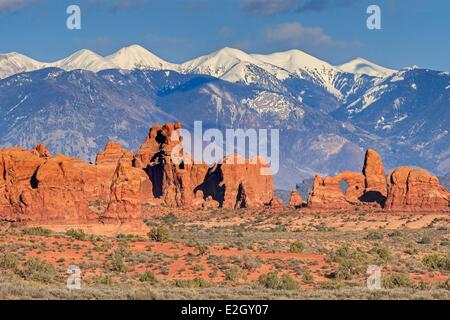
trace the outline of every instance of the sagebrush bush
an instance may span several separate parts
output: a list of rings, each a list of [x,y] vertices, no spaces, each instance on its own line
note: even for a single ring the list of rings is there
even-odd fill
[[[395,288],[407,288],[412,287],[413,283],[409,275],[409,274],[404,273],[400,273],[398,274],[394,274],[383,277],[382,284],[383,282],[383,287],[390,289]]]
[[[374,231],[370,231],[366,236],[365,239],[370,240],[382,240],[384,238],[384,234],[380,231],[372,230]]]
[[[139,278],[139,279],[141,282],[156,283],[157,281],[157,279],[154,273],[152,272],[144,272]]]
[[[148,236],[151,241],[158,242],[166,242],[170,240],[169,232],[166,228],[162,226],[160,226],[152,228],[148,234]]]
[[[79,229],[71,229],[66,231],[66,235],[74,239],[83,241],[88,239],[88,236],[83,230]]]
[[[276,272],[269,272],[269,273],[261,275],[258,280],[259,284],[266,288],[270,289],[281,290],[296,290],[300,288],[300,286],[296,280],[292,276],[288,274],[284,274],[280,277]]]
[[[25,262],[25,267],[23,271],[22,270],[22,275],[25,279],[30,280],[38,281],[47,283],[52,281],[56,275],[56,269],[49,263],[45,261],[38,257],[32,257]]]
[[[206,280],[202,278],[196,278],[192,280],[190,279],[178,279],[174,281],[174,285],[175,287],[184,288],[208,288],[212,286],[212,284]]]
[[[446,271],[450,271],[450,255],[437,254],[433,254],[425,257],[422,261],[422,262],[428,269],[433,270]]]
[[[46,236],[52,234],[52,232],[51,230],[40,227],[31,227],[27,228],[23,228],[21,231],[23,235],[29,235]]]
[[[304,244],[301,242],[298,241],[291,243],[289,251],[291,253],[302,253],[304,250]]]
[[[12,270],[16,271],[18,269],[19,263],[18,259],[15,254],[10,253],[6,253],[1,256],[0,257],[0,269],[8,270]]]

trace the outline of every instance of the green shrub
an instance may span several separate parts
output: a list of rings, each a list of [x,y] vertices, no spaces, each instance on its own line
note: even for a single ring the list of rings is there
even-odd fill
[[[382,260],[385,262],[387,262],[391,260],[392,258],[392,254],[389,249],[382,247],[375,247],[370,250],[370,253],[375,254]]]
[[[418,242],[420,244],[431,244],[432,242],[431,238],[427,236],[423,236]]]
[[[47,236],[53,233],[51,232],[53,231],[40,227],[30,227],[28,228],[24,228],[21,230],[23,235],[30,235],[43,236]]]
[[[380,231],[379,231],[373,230],[375,231],[370,231],[365,238],[365,239],[370,240],[382,240],[384,238],[384,234]]]
[[[66,231],[66,235],[74,239],[84,241],[88,239],[88,236],[83,230],[79,229],[71,229]]]
[[[253,271],[261,267],[262,263],[261,258],[246,254],[242,258],[241,267],[245,270]]]
[[[400,274],[396,274],[385,276],[383,279],[383,285],[384,287],[389,289],[396,288],[403,288],[412,287],[413,284],[409,274],[401,273]]]
[[[101,275],[97,277],[96,277],[94,281],[96,284],[101,285],[105,285],[110,286],[114,284],[113,278],[109,275]]]
[[[310,284],[314,282],[314,279],[312,275],[309,270],[305,270],[307,271],[303,272],[302,277],[302,281],[307,284]]]
[[[202,264],[198,263],[193,266],[193,271],[195,272],[199,272],[204,270],[205,268]]]
[[[8,270],[12,270],[16,271],[18,269],[19,263],[17,258],[16,255],[15,255],[11,253],[4,253],[0,258],[0,269]]]
[[[298,241],[291,243],[289,251],[291,253],[302,253],[304,250],[304,244]]]
[[[365,273],[367,265],[368,259],[367,254],[359,250],[354,250],[347,246],[342,246],[335,251],[332,261],[339,263],[339,267],[337,269],[334,274],[334,278],[341,280],[351,280],[354,275],[360,275]]]
[[[266,288],[270,289],[281,290],[296,290],[300,288],[298,283],[292,276],[288,274],[283,274],[280,278],[276,272],[269,272],[269,273],[261,275],[258,280],[259,284]]]
[[[428,269],[433,270],[446,271],[450,271],[450,255],[444,256],[446,255],[440,254],[433,254],[425,257],[422,262]]]
[[[120,252],[121,251],[114,251],[110,256],[109,258],[108,265],[109,270],[115,272],[126,272],[128,268],[125,262],[124,257]]]
[[[39,281],[47,283],[53,280],[56,274],[56,270],[52,265],[38,257],[32,257],[25,262],[25,267],[22,273],[22,275],[25,279],[30,280]]]
[[[159,227],[152,228],[148,234],[149,239],[154,242],[166,242],[170,240],[169,232],[166,228],[162,226],[157,226]]]
[[[152,272],[144,272],[139,278],[140,281],[143,282],[156,283],[157,281],[155,274]]]
[[[389,237],[400,237],[402,236],[402,232],[399,230],[395,230],[389,234]]]
[[[244,274],[243,271],[236,267],[231,267],[231,268],[225,271],[224,273],[224,277],[226,281],[236,282],[241,278],[245,275]]]
[[[189,280],[182,279],[178,279],[174,281],[174,285],[175,287],[186,288],[207,288],[212,286],[212,284],[206,280],[202,278],[196,278],[192,280],[188,279]]]

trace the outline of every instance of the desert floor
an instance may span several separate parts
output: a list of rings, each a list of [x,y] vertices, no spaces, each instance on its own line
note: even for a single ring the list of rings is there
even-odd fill
[[[359,210],[348,212],[319,213],[306,210],[235,210],[217,209],[206,211],[190,211],[168,208],[146,209],[145,221],[150,230],[149,236],[135,236],[123,234],[113,237],[101,237],[74,230],[63,233],[37,227],[2,227],[0,233],[0,299],[270,299],[450,299],[450,217],[449,213],[435,214],[393,214],[382,212],[366,212]],[[367,265],[382,266],[382,290],[367,290]],[[79,266],[81,273],[81,290],[70,290],[67,287],[69,265]]]

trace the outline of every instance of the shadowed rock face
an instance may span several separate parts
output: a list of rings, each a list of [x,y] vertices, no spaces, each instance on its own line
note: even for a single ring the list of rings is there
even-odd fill
[[[388,188],[388,192],[386,204],[386,208],[390,210],[409,211],[438,211],[448,209],[449,205],[450,194],[446,188],[441,185],[437,177],[433,176],[425,170],[408,167],[399,167],[392,172],[387,178]]]
[[[319,176],[315,176],[313,189],[308,200],[308,207],[315,209],[327,210],[340,209],[347,209],[354,206],[367,205],[376,208],[385,208],[389,210],[408,211],[430,211],[449,210],[449,192],[440,184],[438,179],[422,169],[414,169],[410,167],[400,167],[393,171],[386,180],[384,174],[384,167],[380,156],[370,148],[366,153],[363,170],[363,174],[348,171],[339,174],[334,177],[327,177],[323,179]],[[344,180],[347,185],[347,190],[341,190],[340,185]]]

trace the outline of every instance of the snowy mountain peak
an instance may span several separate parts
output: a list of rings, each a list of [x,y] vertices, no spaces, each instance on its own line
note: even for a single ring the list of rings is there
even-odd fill
[[[361,58],[357,58],[348,62],[336,67],[342,71],[359,75],[363,74],[375,77],[382,78],[389,76],[397,71],[391,69],[380,66],[365,59]]]
[[[279,52],[266,55],[260,55],[254,54],[253,57],[264,62],[281,67],[292,73],[297,73],[302,70],[309,69],[319,69],[324,68],[331,69],[335,68],[328,63],[297,49],[287,51],[283,52]]]
[[[43,67],[43,63],[37,61],[16,52],[10,52],[12,53],[0,54],[0,79],[2,79],[18,73],[36,70]]]
[[[47,65],[49,66],[56,67],[69,71],[81,69],[96,72],[107,69],[113,69],[117,68],[117,66],[103,57],[96,53],[90,50],[84,49],[78,51],[66,58]]]
[[[111,55],[106,57],[106,59],[117,66],[122,69],[126,69],[130,70],[138,68],[141,69],[173,70],[175,70],[177,66],[176,65],[163,60],[146,49],[141,46],[135,44],[121,49],[115,53]]]

